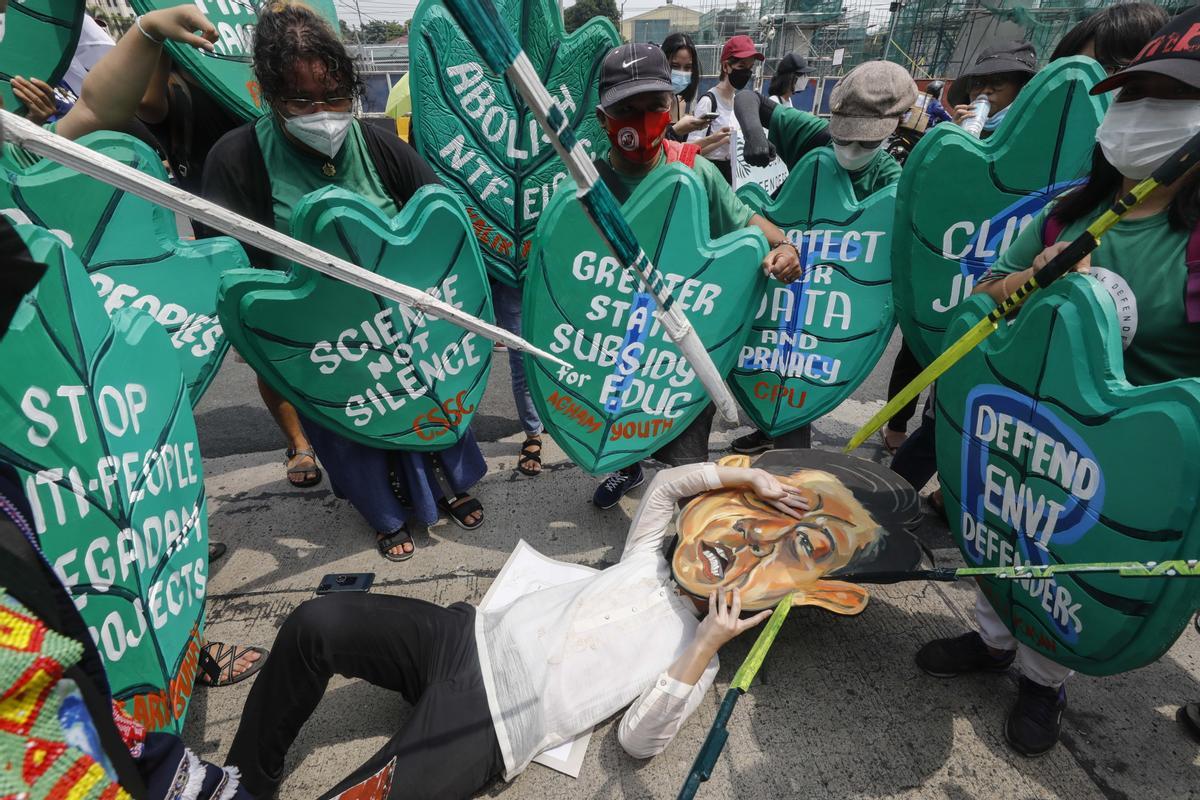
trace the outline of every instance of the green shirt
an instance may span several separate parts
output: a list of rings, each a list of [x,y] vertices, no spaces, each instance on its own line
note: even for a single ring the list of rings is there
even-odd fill
[[[1107,232],[1091,256],[1092,275],[1102,280],[1115,301],[1125,349],[1124,364],[1127,380],[1134,385],[1145,385],[1179,378],[1200,376],[1200,325],[1187,322],[1184,298],[1187,277],[1186,250],[1190,232],[1171,229],[1166,210],[1151,217],[1131,220],[1123,219]],[[1043,231],[1049,205],[1019,234],[1004,254],[991,268],[989,275],[1006,275],[1026,269],[1043,249]],[[1066,227],[1058,237],[1059,241],[1071,241],[1102,213],[1098,211]]]
[[[790,170],[806,155],[818,146],[813,140],[816,135],[827,130],[829,123],[817,116],[788,106],[779,105],[774,111],[767,137]],[[857,201],[861,201],[877,191],[898,182],[901,172],[901,165],[884,150],[880,150],[867,165],[856,171],[849,173]]]
[[[254,128],[270,180],[276,230],[288,232],[293,211],[305,195],[328,186],[337,186],[362,196],[390,217],[400,212],[387,191],[370,158],[358,121],[354,121],[339,152],[331,159],[304,151],[287,139],[273,115],[265,115],[257,121]],[[326,165],[330,165],[334,174],[328,175]],[[286,268],[286,262],[275,266]]]
[[[702,156],[696,155],[692,170],[701,183],[708,198],[710,231],[711,238],[716,238],[746,227],[753,215],[753,211],[737,197],[730,186],[715,166]],[[610,173],[616,176],[627,194],[631,193],[649,175],[666,164],[665,157],[660,154],[653,168],[643,175],[631,176],[614,169]]]

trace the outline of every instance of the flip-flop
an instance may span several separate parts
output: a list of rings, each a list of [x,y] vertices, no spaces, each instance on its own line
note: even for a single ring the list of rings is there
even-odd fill
[[[402,562],[411,559],[415,554],[416,548],[410,532],[404,526],[390,534],[377,537],[377,550],[386,560],[394,562]],[[398,545],[402,545],[407,542],[412,545],[412,550],[406,553],[402,551],[398,556],[390,551]]]
[[[310,448],[297,450],[289,448],[285,452],[285,464],[299,456],[306,456],[312,459],[313,463],[311,467],[293,467],[286,470],[287,479],[291,485],[297,488],[307,488],[319,484],[322,478],[321,468],[317,465],[315,452]],[[293,479],[293,475],[303,476],[313,472],[314,477],[297,480]]]
[[[443,511],[461,528],[465,530],[474,530],[481,526],[484,520],[481,512],[479,519],[473,524],[467,524],[465,519],[473,513],[483,511],[483,507],[479,500],[466,493],[456,494],[454,501],[448,501],[444,498],[439,499],[438,506]]]
[[[526,438],[519,455],[517,470],[521,473],[528,476],[538,476],[541,472],[541,463],[542,442],[540,437],[530,437]],[[537,466],[536,470],[524,466],[524,462],[534,462]]]
[[[244,647],[237,645],[229,645],[219,642],[208,642],[200,649],[199,662],[200,669],[195,680],[197,684],[212,687],[220,687],[235,684],[250,677],[262,668],[268,658],[268,650],[258,647]],[[236,661],[247,652],[257,652],[262,656],[239,674],[234,673]],[[215,654],[210,652],[215,647]]]

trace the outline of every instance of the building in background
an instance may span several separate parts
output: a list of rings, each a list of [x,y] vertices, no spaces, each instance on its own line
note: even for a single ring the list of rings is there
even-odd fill
[[[127,0],[88,0],[86,7],[87,13],[97,20],[101,20],[108,26],[108,30],[114,39],[118,38],[134,24],[136,13]]]
[[[622,19],[620,28],[622,37],[626,42],[646,42],[661,43],[670,32],[681,32],[695,35],[700,29],[701,13],[685,6],[675,4],[670,0],[666,0],[666,4],[652,10]]]

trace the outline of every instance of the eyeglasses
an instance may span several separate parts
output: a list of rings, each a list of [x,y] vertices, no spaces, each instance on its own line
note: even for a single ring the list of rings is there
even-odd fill
[[[974,92],[984,90],[989,88],[994,91],[998,92],[1012,85],[1013,81],[1007,75],[1001,74],[996,75],[980,76],[973,76],[968,79],[968,88],[970,92]]]
[[[293,116],[301,116],[315,113],[321,107],[334,112],[345,112],[351,109],[353,102],[353,97],[331,97],[324,100],[313,100],[306,98],[283,98],[282,103],[286,112]]]

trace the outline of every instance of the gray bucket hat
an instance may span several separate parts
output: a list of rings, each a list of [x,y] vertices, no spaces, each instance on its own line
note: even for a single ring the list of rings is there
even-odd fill
[[[1037,73],[1037,49],[1029,42],[1013,40],[995,44],[982,51],[976,58],[973,64],[968,65],[951,85],[947,99],[952,106],[962,105],[969,102],[969,78],[974,76],[989,75],[1004,73],[1023,73],[1031,75]]]
[[[896,130],[899,120],[915,103],[918,95],[917,87],[910,74],[898,64],[884,61],[869,61],[857,66],[841,79],[832,91],[830,99],[831,119],[829,132],[832,139],[844,141],[871,142],[883,140]]]

